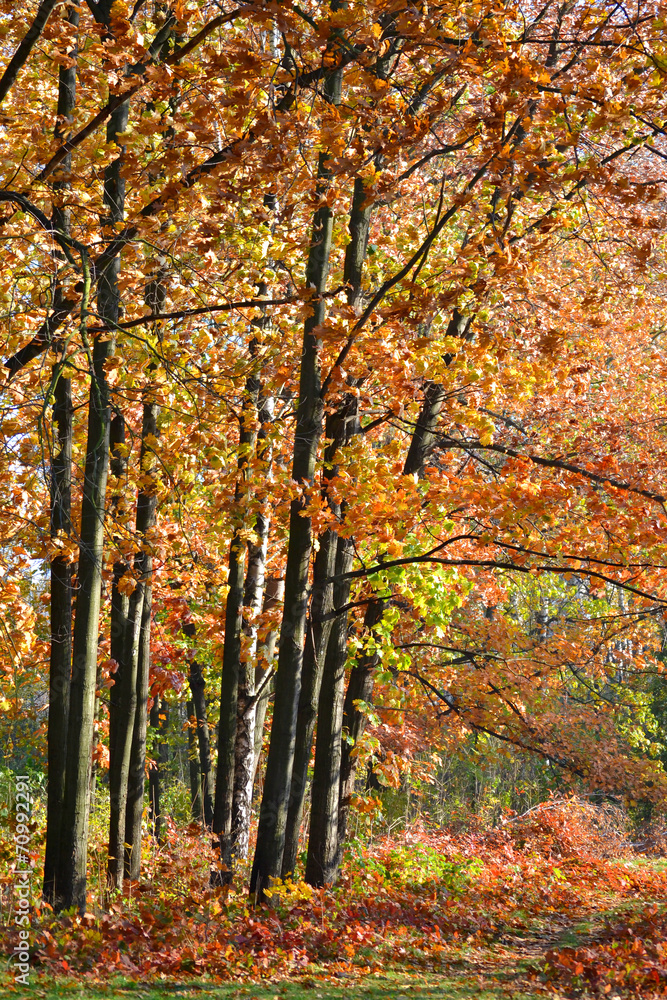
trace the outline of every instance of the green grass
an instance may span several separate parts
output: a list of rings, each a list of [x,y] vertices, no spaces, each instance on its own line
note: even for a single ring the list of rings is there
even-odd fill
[[[635,867],[633,868],[649,867],[657,871],[664,871],[667,867],[667,858],[659,858],[642,856],[625,859],[620,859],[616,862],[612,861],[611,863],[616,863],[625,867]]]
[[[55,983],[34,975],[30,987],[0,987],[0,997],[20,996],[24,1000],[136,1000],[156,1000],[188,998],[192,1000],[510,1000],[538,1000],[538,994],[518,992],[500,983],[483,983],[476,979],[470,982],[449,975],[389,973],[371,974],[361,979],[340,977],[338,982],[324,981],[304,975],[292,981],[260,984],[209,985],[204,981],[185,983],[137,983],[122,979],[115,979],[104,985],[91,985],[61,980]]]

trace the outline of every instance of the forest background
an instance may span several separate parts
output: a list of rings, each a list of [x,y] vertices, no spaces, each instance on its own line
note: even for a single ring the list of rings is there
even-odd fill
[[[0,702],[7,831],[2,892],[8,921],[15,911],[13,838],[26,836],[40,884],[32,957],[67,971],[58,935],[91,933],[81,968],[140,969],[131,952],[94,950],[138,888],[159,901],[159,878],[189,858],[187,893],[203,892],[224,925],[249,888],[255,906],[314,906],[312,891],[355,885],[356,871],[414,886],[439,885],[459,915],[477,912],[466,894],[488,881],[488,852],[538,839],[543,859],[566,854],[659,850],[667,786],[665,425],[665,8],[657,2],[369,3],[61,3],[43,0],[24,18],[0,3],[0,213],[3,382],[0,493]],[[151,937],[144,969],[212,970],[206,941],[176,947],[168,959]],[[401,831],[402,848],[372,838]]]

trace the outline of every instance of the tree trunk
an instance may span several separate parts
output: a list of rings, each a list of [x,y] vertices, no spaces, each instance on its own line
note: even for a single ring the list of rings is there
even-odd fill
[[[322,536],[314,564],[311,609],[303,658],[302,679],[297,715],[294,758],[292,773],[281,874],[283,879],[292,876],[296,867],[311,753],[324,660],[332,623],[330,618],[323,622],[322,618],[332,611],[333,586],[330,581],[334,572],[338,538],[337,533],[330,528]]]
[[[302,671],[302,681],[297,718],[295,749],[282,871],[282,878],[291,877],[296,866],[311,752],[324,666],[333,623],[333,579],[339,541],[337,531],[331,527],[322,535],[314,566],[311,611]],[[334,463],[336,454],[343,443],[347,442],[357,428],[356,414],[357,404],[356,397],[347,397],[336,411],[327,418],[326,436],[330,441],[324,456],[323,495],[327,497],[330,482],[337,474],[338,470]],[[340,520],[341,508],[329,499],[328,503],[335,516]]]
[[[61,827],[65,782],[72,651],[72,563],[67,557],[55,556],[50,564],[50,637],[49,704],[47,747],[48,760],[47,825],[43,889],[44,899],[53,906],[59,896]],[[54,434],[50,489],[50,530],[52,538],[60,535],[71,536],[72,428],[71,378],[64,376],[63,359],[53,367],[54,395],[53,418]],[[73,120],[76,92],[76,63],[67,68],[60,66],[57,112],[59,122],[70,124]],[[67,234],[70,230],[69,209],[55,208],[53,215],[54,226]],[[77,26],[79,19],[78,8],[70,7],[67,16],[70,24]],[[63,134],[60,123],[55,130],[57,139],[62,142]],[[71,167],[71,156],[62,164],[66,173]],[[67,182],[54,183],[54,190],[66,188]],[[70,58],[76,58],[76,47],[69,52]],[[56,300],[61,292],[56,288]]]
[[[161,805],[160,801],[161,781],[159,754],[160,706],[159,696],[155,694],[150,711],[149,718],[150,728],[157,733],[153,745],[153,759],[148,771],[149,787],[149,823],[152,836],[159,841],[160,827]]]
[[[275,651],[279,633],[277,629],[270,629],[258,649],[257,664],[255,676],[255,686],[256,708],[254,736],[253,786],[255,782],[263,743],[265,719],[269,700],[273,692],[273,679]],[[272,575],[266,582],[263,606],[263,611],[265,614],[284,602],[284,579]]]
[[[332,588],[332,606],[339,612],[334,618],[326,652],[317,709],[317,738],[312,790],[311,813],[305,878],[312,884],[321,885],[335,881],[337,873],[338,819],[342,724],[347,652],[348,614],[340,611],[349,601],[351,580],[336,580]],[[348,302],[356,309],[362,297],[362,281],[373,203],[365,204],[367,193],[362,179],[356,177],[349,223],[350,238],[345,255],[344,278],[348,286]],[[349,396],[341,407],[327,436],[333,438],[328,461],[333,465],[336,450],[359,431],[357,397]],[[351,570],[354,552],[353,540],[338,539],[334,573],[337,577]],[[333,508],[340,521],[344,515],[344,506]],[[332,466],[330,479],[337,475],[337,468]]]
[[[373,206],[372,202],[364,204],[368,199],[368,194],[362,178],[356,177],[354,187],[352,205],[349,222],[350,240],[346,248],[344,268],[344,280],[348,286],[348,301],[353,307],[357,307],[361,298],[363,266],[366,258],[369,231]]]
[[[355,784],[358,760],[357,754],[351,752],[357,745],[365,729],[366,715],[355,705],[356,701],[368,702],[372,694],[374,679],[373,674],[379,660],[379,654],[362,651],[352,669],[349,680],[344,702],[342,730],[346,737],[342,744],[341,754],[338,827],[338,842],[336,867],[338,867],[346,834],[350,806]],[[364,619],[363,633],[370,634],[373,627],[381,621],[387,603],[382,600],[373,600],[369,603]]]
[[[272,727],[250,890],[258,900],[270,895],[271,880],[281,876],[294,753],[309,591],[308,580],[312,543],[311,518],[303,516],[307,502],[304,496],[291,501],[289,539],[285,580],[285,602],[281,628]],[[313,483],[317,454],[322,432],[323,405],[321,395],[320,341],[313,331],[323,322],[325,315],[324,293],[328,276],[333,226],[333,212],[325,203],[315,214],[306,273],[306,286],[314,290],[313,314],[305,321],[292,472],[294,481],[307,487]],[[340,102],[341,74],[337,72],[324,81],[328,97],[334,105]],[[328,152],[320,153],[318,173],[322,193],[326,190],[331,174],[327,166]]]
[[[239,673],[240,666],[243,598],[243,579],[245,559],[245,544],[240,533],[241,528],[236,528],[230,545],[228,585],[220,701],[220,713],[218,729],[217,762],[213,827],[213,832],[218,835],[219,865],[220,876],[216,884],[230,884],[232,879],[232,841],[231,834]]]
[[[137,679],[140,635],[144,593],[144,580],[137,582],[127,604],[127,611],[118,589],[119,575],[124,573],[124,561],[120,560],[114,568],[115,593],[112,602],[112,643],[117,644],[118,666],[110,709],[110,766],[109,770],[110,816],[108,856],[108,885],[113,888],[122,888],[125,865],[125,835],[128,781],[137,701]],[[118,323],[120,312],[120,294],[118,284],[120,262],[117,258],[100,282],[100,313]],[[108,207],[110,223],[123,218],[124,184],[120,172],[120,164],[117,160],[105,173],[105,203]],[[118,121],[111,120],[108,131],[109,141],[126,128],[129,108],[126,104],[121,107]],[[124,439],[123,417],[118,414],[114,420],[114,435]],[[114,450],[114,458],[122,472],[123,455]]]
[[[141,862],[141,823],[143,811],[147,726],[147,710],[151,653],[151,629],[153,560],[150,533],[156,522],[157,503],[156,460],[154,446],[158,433],[157,419],[160,411],[157,403],[150,399],[150,389],[145,394],[142,423],[142,439],[140,455],[141,484],[137,499],[136,531],[143,548],[134,556],[134,571],[138,579],[137,590],[141,590],[141,610],[138,635],[137,666],[135,673],[136,696],[127,785],[125,824],[125,845],[124,874],[134,880],[139,879]]]
[[[255,523],[255,540],[247,542],[247,567],[244,591],[244,648],[239,675],[232,817],[232,850],[237,858],[248,858],[252,796],[256,764],[255,750],[259,700],[263,699],[262,728],[266,709],[267,685],[258,692],[264,677],[264,667],[259,662],[265,643],[258,650],[258,632],[265,593],[265,567],[270,528],[270,518],[267,494],[263,498],[264,505],[257,515]],[[262,464],[262,474],[268,495],[272,476],[272,449],[269,439],[269,431],[273,418],[273,398],[264,394],[258,386],[258,413],[257,456]],[[258,330],[258,341],[269,324],[264,312],[254,323]],[[268,295],[268,287],[263,282],[258,289],[261,295]],[[265,203],[274,205],[274,200],[265,198]]]
[[[149,533],[156,523],[157,511],[157,486],[154,444],[158,436],[159,407],[153,398],[153,389],[149,383],[143,390],[142,433],[140,455],[140,483],[137,496],[136,530],[142,548],[134,557],[134,568],[143,589],[136,678],[136,706],[130,753],[125,820],[124,876],[133,880],[140,877],[142,828],[144,801],[149,688],[150,683],[153,558]],[[164,311],[166,295],[162,268],[158,267],[156,273],[146,286],[144,300],[153,315]],[[152,373],[156,366],[152,361],[147,370]]]
[[[326,657],[318,707],[317,734],[305,879],[310,885],[319,886],[335,883],[338,872],[338,825],[345,684],[345,667],[347,656],[348,612],[339,612],[334,620]],[[351,539],[340,538],[335,570],[337,578],[351,571],[354,556],[354,545]],[[336,580],[334,592],[334,607],[339,610],[349,602],[350,579]]]
[[[188,754],[190,789],[192,819],[197,822],[203,822],[203,815],[201,797],[201,785],[196,732],[197,724],[193,700],[189,700],[186,704],[186,710],[188,721]]]
[[[68,558],[56,557],[51,562],[51,600],[50,613],[51,635],[49,683],[48,764],[47,832],[43,890],[45,899],[53,905],[58,893],[57,877],[61,821],[63,806],[70,689],[71,657],[72,567]],[[72,430],[71,379],[60,376],[56,384],[53,417],[57,450],[52,461],[51,484],[51,534],[56,537],[59,532],[70,537]],[[54,376],[58,374],[55,365]]]
[[[149,771],[149,822],[152,835],[160,846],[164,840],[162,832],[161,792],[167,757],[167,750],[164,737],[168,724],[168,706],[165,700],[156,695],[154,699],[150,714],[150,725],[156,732],[153,764]]]
[[[189,664],[189,682],[196,721],[196,729],[198,749],[198,781],[200,808],[203,820],[207,828],[211,827],[213,816],[211,763],[210,752],[210,737],[207,714],[205,687],[205,682],[201,666],[194,658]],[[196,630],[192,623],[187,623],[182,630],[188,635],[194,636]]]
[[[84,911],[86,899],[86,871],[91,760],[94,720],[101,575],[102,571],[104,505],[106,487],[109,432],[109,395],[104,366],[113,351],[113,341],[97,339],[94,346],[87,448],[81,524],[77,598],[73,642],[73,665],[70,695],[70,708],[61,849],[61,895],[56,903],[59,909],[73,906]]]
[[[93,347],[86,456],[83,487],[76,609],[73,637],[73,655],[65,789],[61,846],[62,895],[57,902],[58,909],[73,907],[83,911],[86,903],[86,873],[90,793],[91,756],[93,735],[104,533],[104,521],[110,430],[110,393],[104,366],[116,349],[113,334],[96,336]],[[118,278],[120,262],[116,257],[98,281],[98,308],[101,317],[117,323],[119,312]],[[124,182],[121,176],[122,153],[106,170],[104,198],[111,222],[121,218],[124,195]],[[126,102],[112,116],[107,131],[108,141],[113,141],[116,134],[125,130],[129,109]]]
[[[249,619],[244,624],[246,646],[242,659],[238,690],[234,785],[232,813],[232,836],[233,852],[236,857],[245,859],[248,853],[250,826],[250,815],[255,767],[255,732],[257,713],[256,681],[257,673],[257,643],[258,621],[261,611],[264,592],[265,566],[269,529],[269,515],[262,512],[258,515],[255,528],[258,542],[248,545],[248,567],[246,575],[244,603]]]
[[[86,902],[86,877],[90,792],[91,756],[93,736],[99,626],[100,591],[102,576],[105,506],[111,417],[109,385],[106,378],[105,365],[114,352],[115,344],[113,333],[96,335],[93,347],[86,456],[83,487],[76,609],[73,637],[73,649],[66,773],[61,841],[61,894],[56,901],[57,909],[75,907],[83,912]],[[98,307],[100,316],[116,324],[119,314],[118,278],[120,262],[117,256],[98,280]],[[124,198],[124,182],[121,176],[122,147],[121,156],[105,170],[104,200],[112,222],[121,218]],[[127,101],[111,117],[107,131],[108,142],[114,141],[115,134],[125,131],[128,115]]]
[[[144,592],[144,583],[138,583],[130,598],[123,653],[120,668],[120,708],[113,765],[109,768],[110,818],[108,855],[108,882],[110,888],[122,888],[125,865],[125,832],[128,785],[133,734],[137,705],[137,685],[139,644]]]
[[[121,557],[114,561],[111,594],[110,623],[110,649],[111,657],[117,665],[113,684],[109,692],[109,749],[110,771],[116,769],[117,749],[123,709],[121,692],[122,664],[124,656],[124,647],[129,608],[129,595],[118,588],[120,581],[129,569],[127,561]],[[123,490],[128,487],[125,481],[128,461],[125,453],[126,435],[125,419],[119,411],[112,416],[110,434],[110,469],[114,491],[111,500],[111,512],[114,522],[122,513],[124,502]],[[121,545],[120,532],[114,532],[114,540]]]
[[[213,817],[213,832],[218,836],[219,872],[211,878],[215,884],[223,885],[231,883],[233,876],[233,852],[232,819],[236,758],[238,695],[241,672],[244,596],[244,577],[246,546],[243,535],[245,516],[245,499],[243,495],[248,457],[255,443],[259,383],[253,373],[246,384],[239,440],[239,478],[237,482],[235,499],[236,513],[236,526],[230,543],[228,587],[225,621],[225,636],[222,669],[215,797]]]

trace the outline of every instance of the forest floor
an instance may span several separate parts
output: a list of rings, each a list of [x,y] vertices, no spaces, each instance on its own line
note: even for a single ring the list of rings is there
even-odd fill
[[[146,879],[121,898],[92,901],[90,914],[57,918],[42,906],[32,911],[30,987],[16,984],[7,963],[0,975],[0,996],[52,1000],[189,997],[199,1000],[394,1000],[532,1000],[561,997],[653,998],[667,995],[667,860],[624,854],[605,858],[604,840],[582,842],[581,831],[549,814],[531,818],[531,824],[465,833],[414,831],[366,845],[353,843],[339,888],[312,892],[303,882],[281,888],[271,908],[252,909],[244,893],[206,889],[204,841],[194,828],[151,857]],[[3,905],[0,935],[12,943],[11,912]]]

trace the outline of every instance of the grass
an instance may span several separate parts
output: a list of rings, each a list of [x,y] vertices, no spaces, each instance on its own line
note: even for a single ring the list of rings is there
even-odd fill
[[[293,980],[274,983],[250,984],[207,985],[205,981],[186,983],[139,983],[118,978],[97,986],[61,980],[55,983],[35,976],[29,987],[9,988],[4,996],[18,995],[24,1000],[118,1000],[164,1000],[168,997],[198,1000],[409,1000],[493,1000],[530,1000],[537,1000],[538,994],[519,992],[500,982],[483,983],[477,976],[474,982],[464,981],[457,975],[388,973],[374,973],[362,978],[343,979],[340,983],[322,980],[312,976],[304,975]]]

